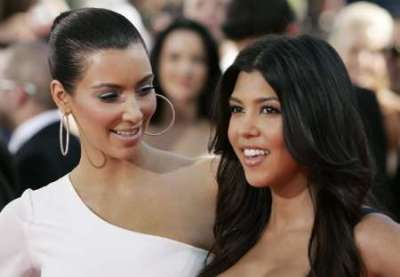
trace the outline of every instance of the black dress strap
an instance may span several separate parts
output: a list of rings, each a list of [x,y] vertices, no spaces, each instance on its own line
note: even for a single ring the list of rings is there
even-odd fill
[[[361,208],[361,212],[363,217],[369,214],[374,213],[376,213],[380,212],[376,209],[368,206],[364,206]]]

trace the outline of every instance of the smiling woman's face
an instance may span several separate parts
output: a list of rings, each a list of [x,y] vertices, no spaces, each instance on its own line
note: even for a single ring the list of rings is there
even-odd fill
[[[230,104],[231,114],[228,131],[228,138],[235,152],[243,167],[248,182],[253,186],[259,187],[272,186],[277,186],[291,182],[301,176],[300,165],[296,162],[288,151],[284,141],[283,132],[283,121],[281,111],[281,104],[275,91],[266,81],[258,71],[253,71],[249,73],[240,72],[233,91],[230,98]]]
[[[99,51],[89,55],[86,61],[86,66],[82,78],[77,82],[75,92],[67,96],[70,110],[77,121],[83,145],[88,149],[93,148],[101,151],[109,157],[119,159],[129,159],[134,155],[136,147],[141,143],[144,132],[156,108],[156,101],[153,86],[153,75],[147,53],[141,44],[133,44],[125,49],[108,49]]]
[[[176,30],[169,34],[161,50],[159,75],[161,87],[163,87],[164,93],[175,103],[188,103],[197,99],[207,80],[208,71],[206,61],[207,56],[205,48],[201,38],[197,33],[189,30]]]

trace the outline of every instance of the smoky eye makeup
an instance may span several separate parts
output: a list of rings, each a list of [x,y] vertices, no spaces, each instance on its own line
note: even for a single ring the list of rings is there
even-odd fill
[[[113,102],[117,100],[119,96],[119,93],[111,90],[111,91],[102,92],[98,93],[96,97],[100,100],[104,102]]]
[[[155,89],[154,85],[150,83],[151,84],[147,84],[140,87],[136,90],[139,95],[142,96],[146,95],[154,91]]]
[[[280,108],[277,107],[273,105],[263,105],[262,107],[261,105],[260,113],[267,114],[280,114],[281,112]]]

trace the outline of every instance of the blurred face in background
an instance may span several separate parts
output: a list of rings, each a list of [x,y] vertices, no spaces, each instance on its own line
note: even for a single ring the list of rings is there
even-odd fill
[[[15,127],[14,126],[11,117],[14,107],[15,100],[15,96],[13,93],[14,86],[10,86],[10,82],[7,79],[5,75],[5,70],[8,65],[9,55],[9,51],[5,50],[1,50],[0,53],[0,100],[1,98],[0,105],[0,128],[11,130]]]
[[[348,39],[344,44],[342,48],[341,55],[353,82],[362,87],[376,91],[388,87],[388,76],[387,65],[384,52],[387,46],[386,42],[379,40],[379,35],[377,38],[372,31],[365,28],[363,31],[356,33],[349,34]]]
[[[195,101],[200,94],[207,80],[208,71],[206,61],[206,51],[201,38],[197,33],[189,30],[177,30],[170,33],[166,39],[162,48],[160,56],[159,73],[160,83],[164,93],[175,103],[185,103]]]
[[[215,39],[220,40],[222,39],[222,34],[221,25],[224,20],[226,7],[228,0],[184,0],[184,10],[183,12],[185,17],[195,20],[207,27],[212,34],[213,34]]]
[[[400,18],[397,18],[395,22],[395,27],[394,42],[392,47],[388,48],[388,50],[386,53],[391,84],[391,88],[395,91],[399,93],[400,91]]]

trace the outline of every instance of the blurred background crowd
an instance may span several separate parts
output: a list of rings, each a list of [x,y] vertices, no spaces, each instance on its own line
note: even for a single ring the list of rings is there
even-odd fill
[[[325,39],[332,44],[344,61],[355,87],[355,92],[377,170],[376,185],[373,190],[378,204],[395,218],[400,220],[400,0],[373,0],[367,1],[333,0],[70,0],[0,0],[0,209],[27,188],[38,188],[66,174],[78,163],[80,155],[78,134],[70,140],[70,154],[66,157],[62,156],[59,149],[59,115],[50,97],[49,86],[50,79],[47,63],[48,48],[46,44],[53,20],[62,11],[89,6],[111,9],[124,15],[138,28],[148,47],[154,72],[157,91],[170,99],[176,110],[176,123],[169,132],[162,136],[146,138],[149,143],[160,148],[191,156],[206,154],[212,123],[212,98],[221,74],[232,62],[239,51],[261,36],[269,34],[283,34],[292,35],[308,33]],[[171,118],[169,107],[160,101],[151,126],[155,131],[165,128]]]

